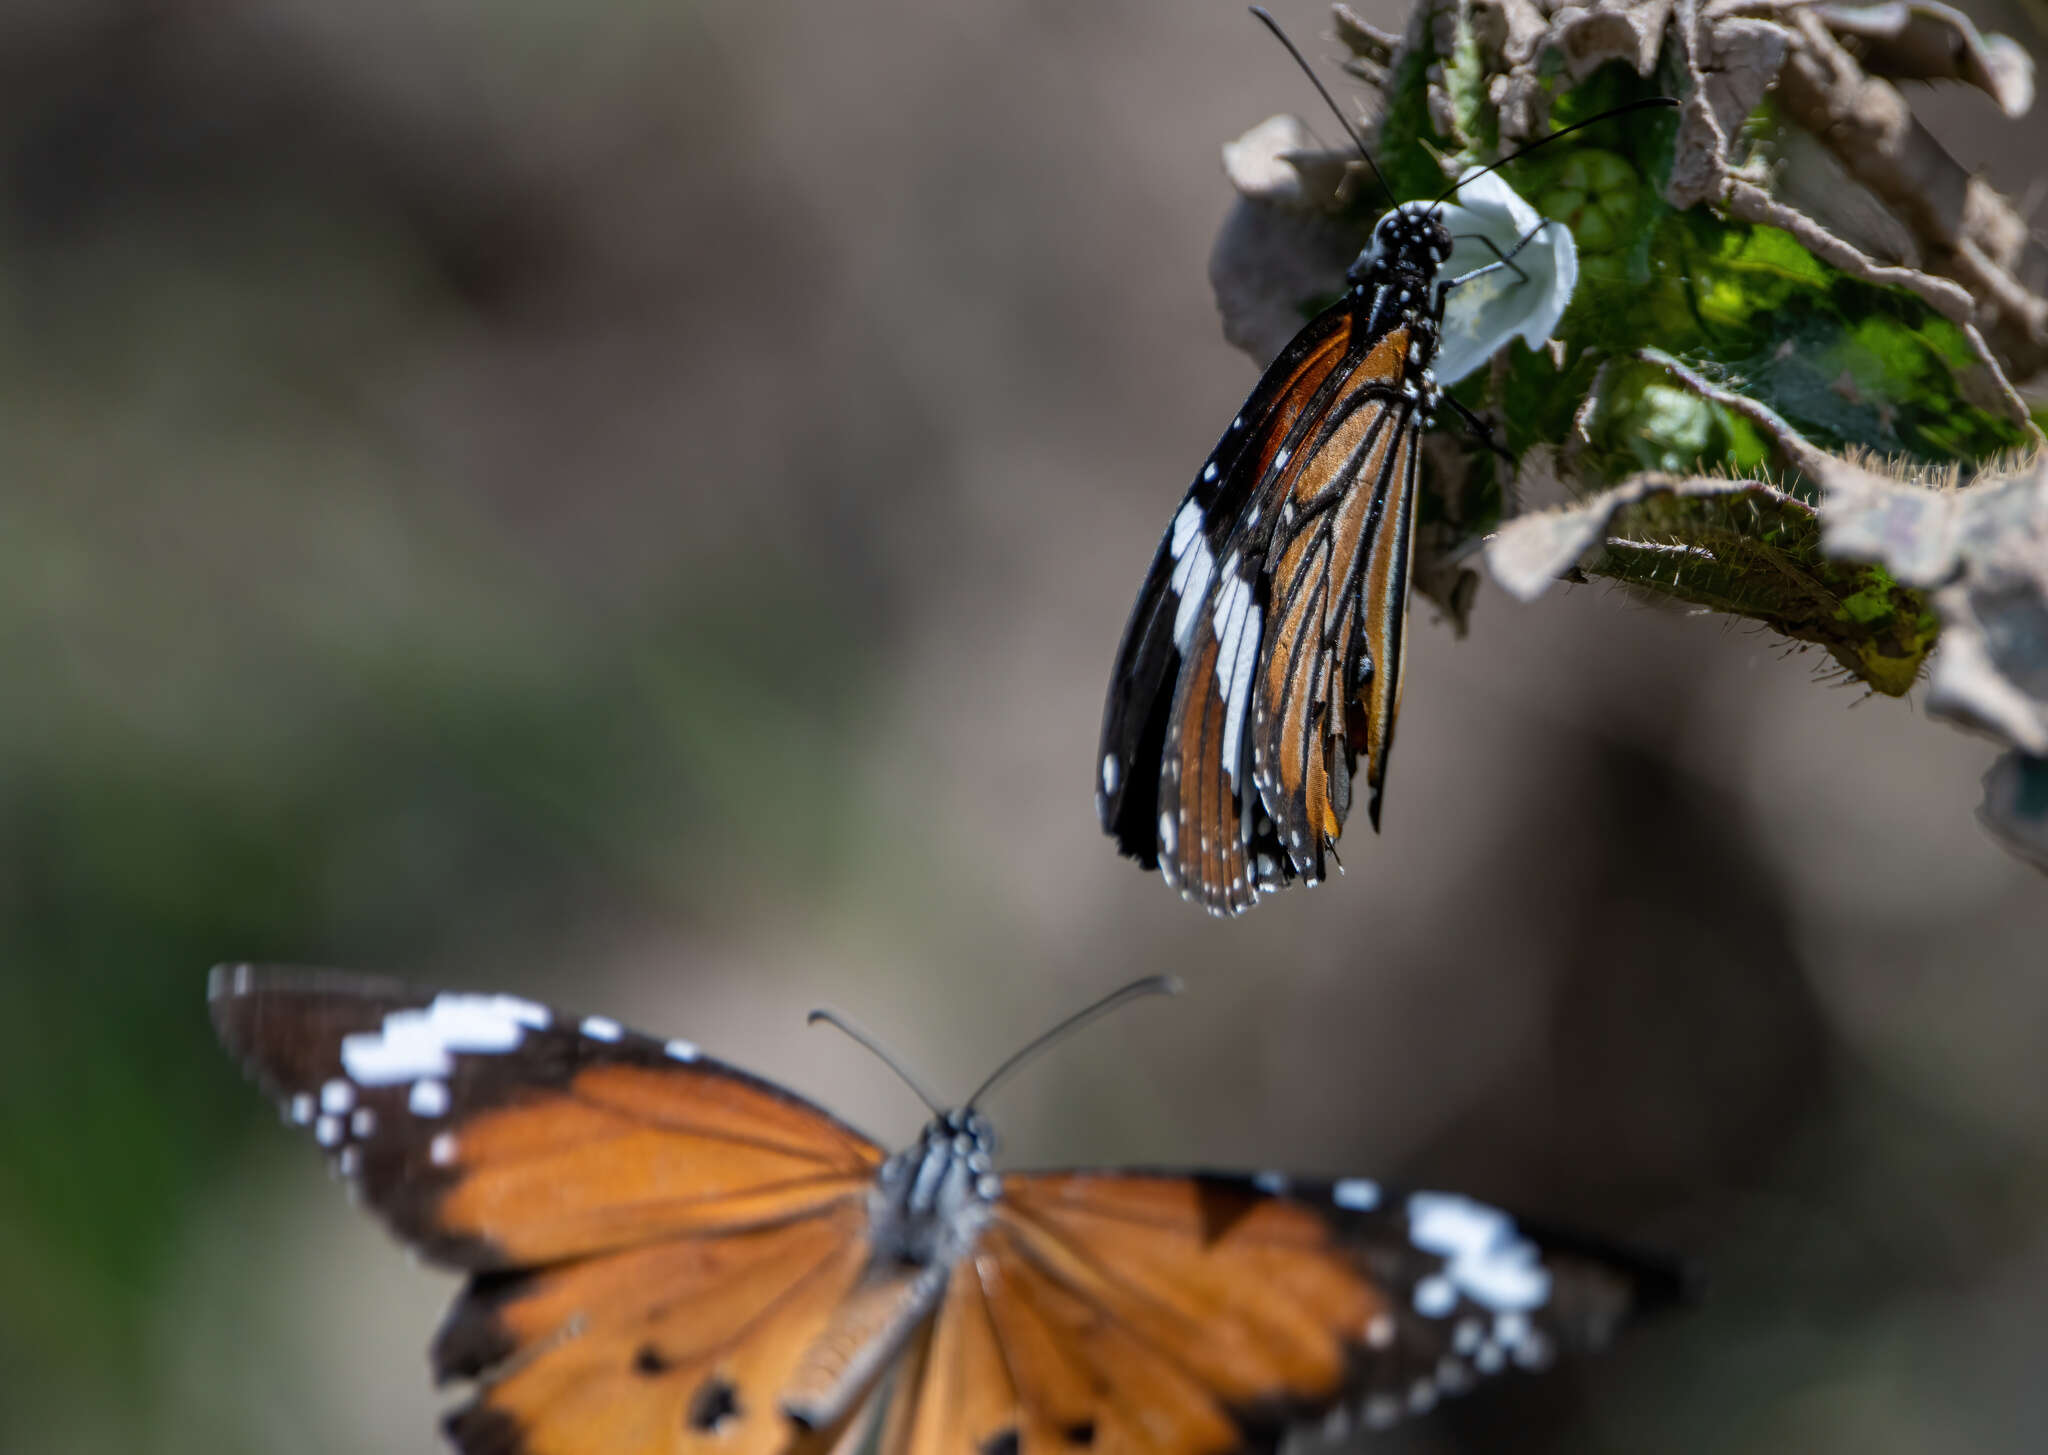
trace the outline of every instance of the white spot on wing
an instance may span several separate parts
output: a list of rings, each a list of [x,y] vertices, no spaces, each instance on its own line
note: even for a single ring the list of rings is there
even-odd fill
[[[425,1118],[434,1118],[445,1114],[450,1104],[449,1092],[445,1082],[425,1077],[412,1085],[408,1100],[409,1109],[416,1115]]]
[[[1240,588],[1247,601],[1234,648],[1234,661],[1219,657],[1220,668],[1227,673],[1222,690],[1226,711],[1223,753],[1233,790],[1242,794],[1239,778],[1243,726],[1252,695],[1252,680],[1255,672],[1261,639],[1261,611],[1249,602],[1249,588]]]
[[[1101,771],[1101,778],[1105,794],[1114,794],[1120,781],[1118,764],[1114,754],[1106,754],[1102,760]]]
[[[1332,1201],[1338,1206],[1357,1211],[1369,1211],[1379,1204],[1381,1192],[1377,1183],[1369,1179],[1352,1178],[1338,1181],[1332,1189]]]
[[[600,1016],[588,1016],[581,1024],[581,1032],[590,1038],[608,1042],[617,1042],[623,1034],[623,1028],[616,1020]]]
[[[1177,834],[1175,822],[1168,813],[1162,812],[1159,817],[1158,826],[1159,843],[1163,854],[1169,855],[1174,854]]]
[[[1289,1179],[1285,1174],[1277,1171],[1262,1171],[1255,1174],[1251,1180],[1255,1188],[1264,1193],[1271,1195],[1280,1195],[1285,1193],[1289,1186]]]
[[[1172,577],[1172,585],[1179,598],[1174,627],[1175,644],[1185,657],[1189,653],[1195,627],[1200,619],[1202,602],[1206,598],[1213,575],[1215,562],[1205,538],[1198,531],[1191,540],[1185,555],[1181,557]]]
[[[1428,1276],[1419,1281],[1413,1290],[1412,1301],[1417,1312],[1432,1319],[1445,1317],[1455,1309],[1458,1298],[1457,1291],[1451,1280],[1439,1272]]]
[[[352,1109],[355,1099],[355,1087],[348,1081],[338,1078],[327,1081],[321,1088],[320,1103],[322,1111],[337,1116],[344,1115]]]
[[[513,996],[442,993],[428,1007],[389,1012],[379,1030],[352,1034],[343,1038],[340,1058],[349,1077],[362,1086],[379,1086],[449,1075],[453,1070],[453,1053],[502,1053],[518,1047],[529,1029],[543,1028],[551,1022],[546,1008]]]
[[[1183,557],[1190,542],[1195,538],[1203,523],[1203,511],[1197,502],[1189,499],[1181,508],[1172,523],[1169,544],[1170,555],[1177,561]]]
[[[691,1062],[697,1060],[701,1053],[695,1044],[685,1040],[676,1039],[666,1042],[664,1049],[666,1054],[672,1059],[682,1062]]]
[[[1520,1312],[1541,1306],[1549,1298],[1551,1276],[1541,1265],[1535,1245],[1520,1235],[1509,1216],[1458,1195],[1424,1193],[1412,1195],[1408,1201],[1410,1239],[1418,1248],[1441,1255],[1447,1260],[1442,1273],[1468,1298],[1499,1313]]]

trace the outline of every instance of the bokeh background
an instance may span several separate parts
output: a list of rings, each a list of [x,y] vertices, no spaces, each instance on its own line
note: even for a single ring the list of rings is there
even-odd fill
[[[1090,811],[1100,692],[1131,595],[1178,493],[1253,377],[1213,318],[1204,260],[1227,201],[1219,143],[1313,97],[1238,5],[876,2],[839,8],[727,0],[9,0],[0,19],[0,1444],[10,1453],[426,1451],[437,1448],[422,1349],[451,1284],[410,1264],[328,1181],[211,1043],[203,972],[223,957],[325,962],[528,993],[696,1040],[903,1140],[920,1111],[879,1066],[801,1016],[826,1002],[870,1024],[938,1085],[962,1091],[1027,1031],[1130,975],[1176,970],[1193,993],[1129,1012],[1063,1047],[994,1105],[1015,1164],[1099,1160],[1286,1167],[1448,1186],[1690,1254],[1710,1272],[1710,1300],[1577,1370],[1478,1393],[1383,1443],[1388,1450],[2027,1451],[2048,1441],[2048,885],[1987,842],[1971,815],[1990,749],[1898,704],[1824,684],[1823,663],[1763,636],[1580,588],[1520,608],[1487,591],[1466,641],[1420,618],[1383,837],[1354,824],[1345,879],[1216,924],[1113,856]],[[2048,128],[2006,124],[1977,96],[1920,93],[1957,154],[2038,204]],[[1321,7],[1292,0],[1281,14],[1323,56]],[[2041,47],[2027,13],[1979,12]]]

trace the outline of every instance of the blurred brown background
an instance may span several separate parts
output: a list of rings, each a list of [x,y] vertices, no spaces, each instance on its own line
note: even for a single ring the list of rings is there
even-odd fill
[[[1354,825],[1345,880],[1215,924],[1112,855],[1089,807],[1101,688],[1132,592],[1177,496],[1253,375],[1220,339],[1205,280],[1225,138],[1314,97],[1239,7],[384,0],[12,0],[0,20],[0,1445],[12,1453],[433,1450],[423,1345],[448,1291],[359,1218],[211,1045],[203,970],[227,956],[327,962],[530,993],[697,1040],[902,1140],[919,1110],[877,1065],[801,1016],[822,1001],[868,1022],[940,1086],[962,1091],[1027,1031],[1131,974],[1177,969],[1193,989],[1078,1038],[997,1099],[1012,1161],[1131,1160],[1365,1172],[1469,1192],[1693,1254],[1712,1275],[1710,1302],[1578,1371],[1481,1392],[1383,1444],[1388,1450],[2028,1451],[2048,1444],[2048,886],[1983,839],[1970,816],[1991,751],[1898,704],[1817,683],[1817,660],[1745,631],[1578,589],[1521,609],[1488,591],[1467,641],[1419,628],[1383,838]],[[2015,195],[2037,191],[2048,135],[1960,94],[1929,99],[1944,136]],[[1294,2],[1281,17],[1324,56],[1322,8]],[[2025,14],[1981,13],[2040,48]]]

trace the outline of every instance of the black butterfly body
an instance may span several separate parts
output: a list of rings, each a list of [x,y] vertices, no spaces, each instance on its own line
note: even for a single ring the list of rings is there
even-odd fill
[[[1214,913],[1237,914],[1297,878],[1319,883],[1351,807],[1358,761],[1364,755],[1368,813],[1376,829],[1399,697],[1421,438],[1442,399],[1433,374],[1450,282],[1439,279],[1453,244],[1435,203],[1411,202],[1387,212],[1348,274],[1349,292],[1305,326],[1269,367],[1198,474],[1162,540],[1126,628],[1107,696],[1096,789],[1098,816],[1120,850]]]
[[[640,1036],[601,1016],[575,1020],[518,997],[420,992],[358,976],[232,967],[215,972],[210,1011],[222,1040],[391,1230],[430,1260],[470,1275],[431,1348],[437,1378],[478,1382],[445,1429],[463,1455],[817,1455],[852,1446],[879,1419],[879,1455],[1222,1455],[1271,1450],[1300,1423],[1388,1425],[1496,1373],[1602,1343],[1620,1324],[1678,1292],[1673,1272],[1656,1261],[1545,1233],[1456,1194],[1403,1193],[1371,1181],[1141,1170],[998,1172],[993,1129],[972,1105],[937,1115],[913,1144],[894,1154],[792,1093],[704,1056],[693,1043]]]

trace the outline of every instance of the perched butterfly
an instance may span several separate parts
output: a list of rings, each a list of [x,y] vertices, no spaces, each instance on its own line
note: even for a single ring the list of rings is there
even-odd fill
[[[1200,470],[1165,532],[1122,638],[1105,705],[1096,795],[1099,819],[1120,850],[1214,913],[1237,914],[1297,878],[1320,882],[1352,806],[1361,756],[1368,813],[1376,830],[1399,699],[1422,435],[1448,397],[1441,387],[1483,362],[1515,333],[1540,344],[1568,304],[1577,264],[1568,229],[1542,220],[1488,170],[1467,172],[1455,189],[1472,208],[1439,199],[1392,206],[1348,271],[1346,295],[1306,324],[1273,361]],[[1486,278],[1486,307],[1468,310],[1452,329],[1453,373],[1439,374],[1451,293]],[[1544,233],[1553,241],[1539,280],[1514,259]],[[1460,269],[1453,262],[1456,234],[1485,248],[1493,260]],[[1485,213],[1529,220],[1527,231],[1495,243]],[[1500,279],[1519,276],[1523,306],[1501,308]],[[1579,127],[1643,105],[1673,104],[1660,98],[1594,116]]]
[[[515,996],[409,991],[357,976],[234,967],[214,972],[210,1008],[223,1041],[403,1241],[471,1278],[431,1345],[436,1378],[481,1382],[445,1429],[467,1455],[819,1455],[879,1422],[880,1455],[1214,1455],[1272,1447],[1298,1422],[1388,1424],[1496,1372],[1601,1343],[1625,1319],[1672,1296],[1674,1276],[1653,1261],[1547,1236],[1455,1194],[1399,1193],[1373,1182],[1154,1171],[1000,1172],[979,1096],[1064,1025],[1025,1048],[958,1109],[938,1111],[914,1144],[894,1154],[796,1095],[706,1057],[690,1042],[644,1038],[598,1016],[574,1021]],[[1066,1027],[1161,985],[1139,981],[1069,1020]]]

